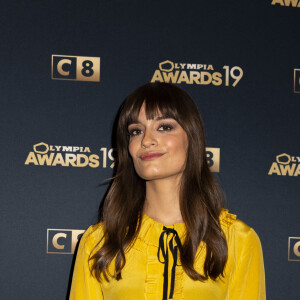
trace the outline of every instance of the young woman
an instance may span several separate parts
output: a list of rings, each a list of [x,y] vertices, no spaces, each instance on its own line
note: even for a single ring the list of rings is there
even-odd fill
[[[255,231],[223,208],[223,195],[209,169],[206,158],[203,124],[197,108],[190,96],[177,86],[164,83],[149,83],[135,90],[124,102],[119,113],[117,131],[117,143],[118,161],[116,174],[104,202],[103,213],[98,224],[90,227],[82,237],[78,251],[73,277],[70,300],[90,300],[94,299],[115,300],[119,299],[136,300],[186,299],[193,300],[265,300],[264,269],[262,251],[259,239]]]

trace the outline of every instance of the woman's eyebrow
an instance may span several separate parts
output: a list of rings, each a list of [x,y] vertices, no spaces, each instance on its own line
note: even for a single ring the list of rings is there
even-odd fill
[[[168,116],[157,116],[159,117],[155,117],[154,120],[157,121],[168,119],[174,119]],[[138,124],[142,123],[138,120],[132,120],[128,123],[128,127],[129,126],[133,124]]]
[[[159,116],[157,117],[153,120],[158,120],[156,121],[167,119],[173,119],[171,117],[167,116]]]

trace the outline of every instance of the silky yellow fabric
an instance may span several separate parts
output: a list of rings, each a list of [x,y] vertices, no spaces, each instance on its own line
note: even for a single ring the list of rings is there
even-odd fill
[[[74,270],[70,296],[70,300],[140,300],[144,299],[151,300],[163,300],[163,280],[164,264],[158,261],[157,255],[159,243],[159,238],[163,229],[163,225],[155,221],[146,215],[143,215],[142,227],[134,244],[126,254],[126,264],[122,271],[122,279],[118,281],[112,278],[109,282],[102,280],[101,285],[90,273],[88,258],[91,252],[102,237],[103,232],[100,224],[92,226],[86,231],[80,242]],[[194,281],[186,275],[181,266],[176,266],[175,285],[173,299],[202,300],[266,300],[265,289],[265,277],[262,251],[260,241],[255,231],[226,210],[223,210],[220,215],[220,222],[227,239],[229,254],[224,276],[215,281],[209,280],[204,282]],[[199,247],[195,264],[196,270],[202,273],[205,254],[205,247],[202,242]],[[179,223],[168,227],[177,230],[181,241],[184,240],[185,224]],[[169,273],[171,277],[172,255],[169,255],[170,259],[169,266]],[[109,268],[113,274],[114,261]],[[180,265],[180,261],[176,262]]]

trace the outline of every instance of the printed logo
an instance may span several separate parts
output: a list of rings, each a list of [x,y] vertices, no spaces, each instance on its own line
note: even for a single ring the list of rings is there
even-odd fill
[[[114,167],[114,149],[110,149],[105,147],[100,147],[100,154],[91,153],[90,147],[82,146],[67,146],[49,145],[43,142],[33,145],[33,151],[30,151],[25,161],[25,165],[46,166],[78,167],[87,167],[96,168],[101,165],[104,169],[109,165],[110,169]]]
[[[294,69],[294,93],[300,93],[300,69]]]
[[[84,230],[61,229],[60,229],[47,229],[47,253],[50,254],[73,254],[74,252],[79,239],[84,232]]]
[[[90,57],[76,56],[56,55],[52,55],[52,70],[51,79],[56,80],[66,80],[85,81],[100,82],[100,57]]]
[[[299,1],[297,0],[272,0],[272,1],[271,5],[275,5],[277,4],[281,6],[285,6],[287,7],[291,6],[292,7],[296,7],[300,8],[300,0]]]
[[[272,163],[272,164],[268,173],[268,175],[273,175],[273,174],[281,176],[296,176],[300,175],[300,157],[298,156],[291,156],[285,153],[276,156],[276,161]]]
[[[175,63],[169,60],[159,63],[159,68],[155,71],[153,76],[150,82],[161,82],[181,84],[183,83],[187,84],[208,85],[220,86],[222,85],[235,87],[239,82],[243,76],[243,72],[242,68],[238,66],[230,67],[226,65],[221,68],[220,70],[216,71],[212,64],[207,64],[179,63]]]
[[[288,260],[291,261],[300,261],[300,237],[289,237],[288,244]]]
[[[219,172],[220,170],[220,148],[208,148],[207,146],[206,151],[206,155],[209,167],[210,167],[211,172]]]

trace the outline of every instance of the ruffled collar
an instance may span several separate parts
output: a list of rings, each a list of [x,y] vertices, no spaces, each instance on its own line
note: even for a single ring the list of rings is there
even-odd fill
[[[184,223],[177,223],[171,226],[166,226],[163,224],[154,220],[144,213],[143,213],[142,217],[142,221],[141,228],[140,230],[137,238],[143,241],[147,244],[156,246],[158,247],[159,242],[159,238],[163,230],[163,227],[171,228],[177,231],[178,234],[181,240],[183,238],[186,231],[186,228]]]
[[[176,230],[181,240],[183,241],[186,231],[186,227],[184,223],[176,223],[171,226],[166,226],[161,223],[156,221],[148,216],[147,214],[143,213],[142,218],[142,222],[140,231],[137,238],[143,241],[147,244],[157,246],[158,248],[159,239],[164,227],[171,228]],[[219,217],[221,226],[227,228],[236,220],[236,215],[231,214],[227,209],[222,209]]]

